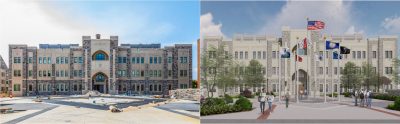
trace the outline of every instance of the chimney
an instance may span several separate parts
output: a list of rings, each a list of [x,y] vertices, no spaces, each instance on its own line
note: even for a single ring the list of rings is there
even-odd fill
[[[96,34],[96,39],[100,39],[101,35],[100,34]]]

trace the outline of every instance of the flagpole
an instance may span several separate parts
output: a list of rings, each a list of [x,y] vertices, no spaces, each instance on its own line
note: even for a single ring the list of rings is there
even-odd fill
[[[298,55],[299,49],[299,45],[298,38],[299,40],[298,36],[296,42],[297,42],[296,51],[295,61],[296,59],[295,63],[296,61],[296,103],[299,103],[299,85],[298,87],[299,83],[299,73],[298,69],[297,65],[298,66],[297,62],[299,57],[298,58],[299,53]]]
[[[333,55],[334,49],[332,49],[331,52],[331,58],[330,56],[331,60],[331,65],[330,63],[331,69],[331,96],[333,100],[334,96],[333,93],[334,95],[334,86],[333,88],[334,84],[333,85],[334,77],[333,79],[334,75],[334,62]]]
[[[323,54],[324,52],[324,57],[323,55],[324,59],[324,66],[323,70],[324,76],[324,87],[323,85],[324,91],[324,103],[328,102],[327,101],[326,94],[326,86],[327,82],[326,75],[327,70],[326,69],[326,61],[327,55],[326,50],[327,52],[326,47],[326,45]],[[326,37],[324,37],[325,43],[326,41]]]
[[[340,70],[340,64],[341,56],[342,58],[340,51],[341,53],[340,44],[341,44],[339,41],[339,46],[338,53],[339,57],[338,55],[338,63],[337,61],[338,65],[337,63],[338,68],[337,66],[338,72],[337,70],[338,74],[337,72],[338,76],[337,74],[338,80],[338,86],[337,84],[338,88],[338,100],[340,103],[341,99],[341,92],[340,88],[341,84],[340,75],[341,70],[340,72],[341,68]]]
[[[308,54],[309,54],[308,48],[309,50],[308,45],[309,45],[308,42],[309,38],[308,40],[309,35],[308,37],[309,33],[309,30],[307,29],[308,25],[308,23],[306,29],[307,35],[306,34],[307,49],[307,59],[308,57],[307,62],[307,70],[306,68],[307,73],[306,78],[307,76],[307,91],[306,89],[307,93],[307,97],[308,99],[310,93],[310,89],[309,74],[309,64],[310,58]],[[309,20],[309,19],[307,16],[307,24]]]
[[[278,98],[280,104],[281,102],[281,52],[280,54],[281,50],[281,45],[282,43],[283,45],[282,41],[280,45],[279,43],[278,46],[278,52],[279,52],[278,56],[279,54],[278,59],[278,65],[279,79],[278,78],[279,85],[278,83],[279,86],[278,90],[279,100]]]

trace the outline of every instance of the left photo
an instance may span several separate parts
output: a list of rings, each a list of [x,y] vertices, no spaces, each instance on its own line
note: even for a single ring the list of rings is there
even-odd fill
[[[198,55],[197,50],[200,27],[199,13],[200,9],[199,1],[170,1],[166,2],[156,1],[50,1],[15,1],[8,0],[0,2],[0,43],[0,78],[1,82],[0,101],[0,123],[10,124],[19,123],[71,123],[75,124],[98,123],[183,124],[200,124],[199,106],[200,94],[198,78]]]

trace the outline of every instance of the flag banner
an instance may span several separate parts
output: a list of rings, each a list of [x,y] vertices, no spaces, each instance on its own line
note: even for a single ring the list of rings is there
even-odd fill
[[[327,51],[329,49],[335,49],[339,48],[339,43],[332,42],[330,41],[326,41],[326,47]]]
[[[338,54],[337,50],[336,52],[335,50],[333,53],[333,59],[342,59],[342,55]]]
[[[297,55],[306,55],[306,51],[308,50],[304,49],[299,49]]]
[[[325,23],[321,21],[308,21],[307,30],[315,30],[324,29]]]
[[[295,61],[302,62],[302,57],[296,55],[295,58],[296,58]]]
[[[340,54],[350,54],[350,49],[346,48],[348,47],[340,46]]]
[[[308,45],[307,38],[305,38],[301,41],[299,41],[299,48],[303,49],[307,49]]]
[[[315,60],[318,61],[322,61],[323,57],[324,56],[319,55],[315,55]]]
[[[280,52],[281,58],[290,58],[290,52],[289,48],[281,48]]]

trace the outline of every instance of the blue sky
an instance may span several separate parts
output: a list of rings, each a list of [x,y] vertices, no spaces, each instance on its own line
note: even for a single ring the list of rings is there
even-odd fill
[[[161,43],[163,46],[177,44],[193,44],[193,79],[197,79],[197,51],[196,42],[199,37],[199,33],[200,1],[185,1],[177,2],[169,1],[165,2],[159,1],[101,1],[72,1],[74,2],[60,1],[55,2],[47,1],[10,1],[0,1],[0,17],[5,17],[0,20],[0,38],[2,43],[13,44],[27,44],[31,46],[38,46],[39,43],[64,44],[71,43],[77,43],[81,44],[82,35],[91,35],[93,38],[96,33],[102,34],[102,38],[107,38],[111,35],[119,35],[119,43]],[[8,64],[8,45],[1,45],[0,53]]]
[[[400,2],[395,1],[387,2],[359,1],[333,1],[327,2],[309,1],[305,2],[293,1],[289,2],[285,1],[244,1],[240,2],[210,1],[201,1],[201,20],[207,20],[201,22],[201,35],[222,35],[230,39],[235,33],[256,34],[263,34],[280,36],[282,26],[289,26],[292,28],[305,28],[306,24],[306,18],[308,17],[313,20],[323,20],[326,24],[326,28],[322,33],[335,34],[346,34],[361,33],[369,37],[373,37],[379,35],[400,35]]]

